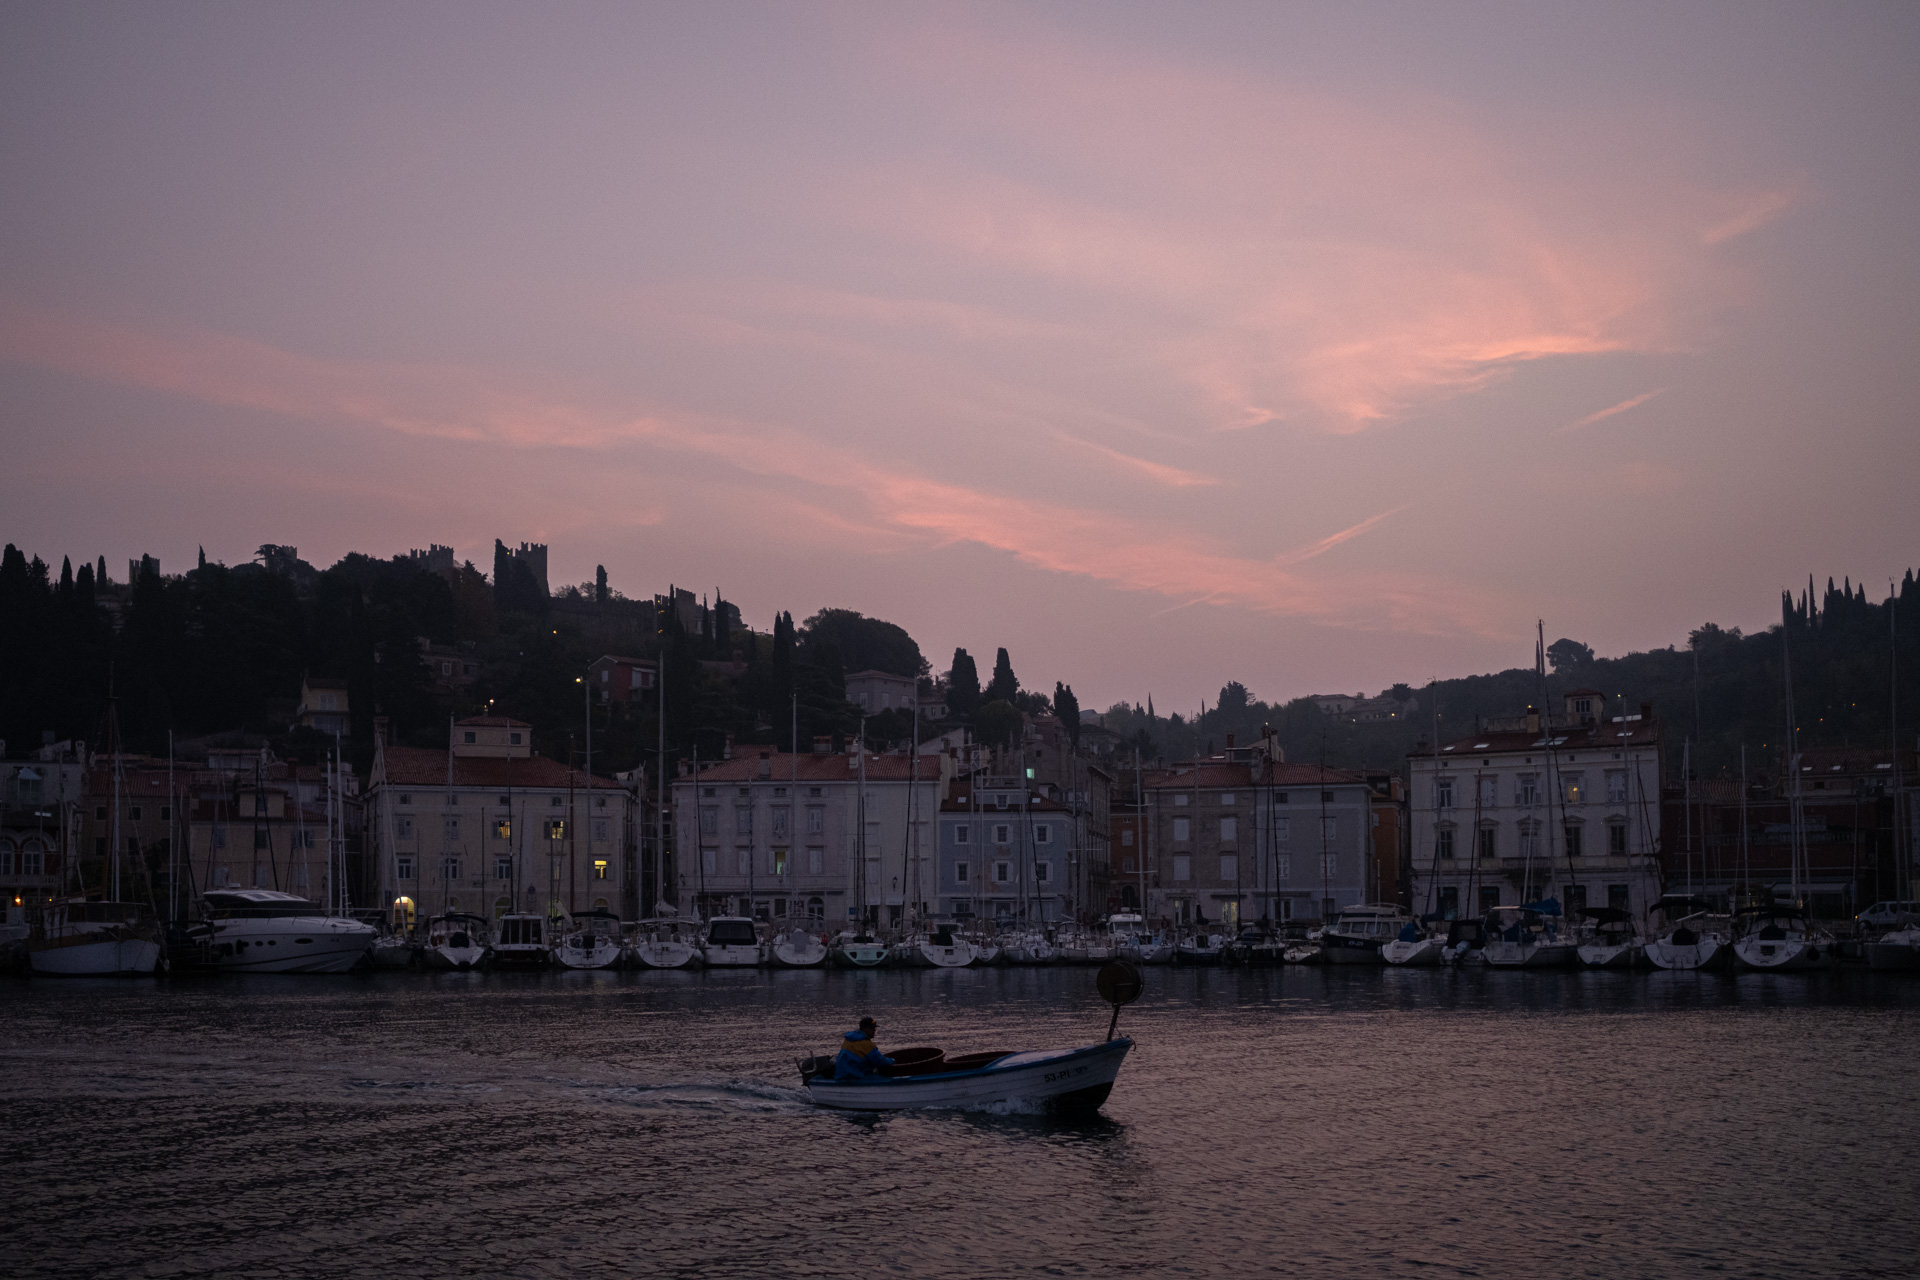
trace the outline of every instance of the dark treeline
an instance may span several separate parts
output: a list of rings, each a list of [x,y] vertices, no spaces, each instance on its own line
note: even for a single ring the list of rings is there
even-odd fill
[[[1892,744],[1894,645],[1898,644],[1900,738],[1904,749],[1912,749],[1920,732],[1920,588],[1909,570],[1896,594],[1877,604],[1851,582],[1782,598],[1782,623],[1750,636],[1709,623],[1690,633],[1688,645],[1598,659],[1588,646],[1564,638],[1549,645],[1545,698],[1557,713],[1561,694],[1579,686],[1599,689],[1613,700],[1609,714],[1636,714],[1648,702],[1667,726],[1671,768],[1678,777],[1682,740],[1693,739],[1693,769],[1701,777],[1736,773],[1743,744],[1754,775],[1778,770],[1786,722],[1784,663],[1789,660],[1800,746],[1858,746],[1884,750]],[[1364,723],[1322,714],[1308,698],[1268,705],[1235,681],[1222,688],[1216,705],[1191,718],[1150,714],[1150,708],[1120,703],[1107,714],[1107,725],[1150,757],[1180,758],[1223,747],[1229,733],[1245,745],[1270,724],[1290,760],[1346,767],[1398,768],[1410,750],[1433,739],[1437,709],[1441,741],[1467,735],[1486,719],[1513,716],[1542,701],[1542,678],[1531,666],[1412,687],[1398,684],[1393,692],[1418,706],[1394,720]]]
[[[584,755],[588,665],[606,652],[660,660],[665,671],[665,733],[670,759],[719,756],[728,741],[806,747],[821,736],[842,747],[863,725],[844,693],[847,673],[873,669],[911,678],[946,700],[948,718],[919,725],[922,738],[962,724],[990,746],[1014,743],[1026,716],[1053,712],[1077,730],[1080,708],[1070,685],[1056,683],[1052,696],[1022,687],[1004,648],[985,675],[965,648],[936,679],[915,640],[901,627],[845,609],[821,609],[800,623],[780,612],[770,632],[749,631],[717,593],[690,633],[679,610],[620,596],[605,578],[548,596],[526,566],[497,545],[492,578],[468,563],[437,573],[404,556],[385,561],[353,553],[321,572],[282,547],[264,546],[256,562],[231,567],[205,561],[173,578],[145,560],[127,584],[108,581],[104,561],[53,569],[9,545],[0,561],[0,736],[17,752],[48,737],[104,743],[110,691],[128,749],[159,753],[175,741],[238,731],[273,738],[289,754],[314,756],[331,742],[290,728],[303,675],[345,680],[352,715],[348,754],[363,769],[371,756],[375,715],[385,718],[394,741],[430,747],[445,743],[448,717],[491,711],[531,722],[540,751],[563,760]],[[1629,714],[1648,701],[1667,725],[1675,769],[1680,738],[1693,738],[1695,770],[1706,776],[1736,769],[1742,744],[1756,773],[1776,767],[1785,724],[1783,661],[1790,656],[1802,745],[1887,746],[1890,726],[1889,683],[1897,618],[1902,739],[1911,744],[1920,728],[1920,591],[1909,572],[1895,597],[1876,603],[1851,582],[1782,599],[1782,623],[1752,636],[1707,623],[1680,646],[1603,659],[1570,638],[1549,645],[1548,705],[1571,687],[1597,687]],[[1254,740],[1270,725],[1292,761],[1393,769],[1438,726],[1444,740],[1542,701],[1542,680],[1530,666],[1510,670],[1391,690],[1406,708],[1396,719],[1367,723],[1322,714],[1307,698],[1269,705],[1235,681],[1193,719],[1123,702],[1107,711],[1106,726],[1148,759],[1179,759]],[[594,770],[611,773],[651,761],[660,736],[658,702],[592,707]],[[913,713],[895,709],[866,718],[867,741],[878,747],[907,740]],[[438,682],[423,644],[454,652],[478,674],[458,687]]]

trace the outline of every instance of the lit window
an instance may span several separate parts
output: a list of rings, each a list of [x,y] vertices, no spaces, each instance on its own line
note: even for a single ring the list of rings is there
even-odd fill
[[[597,880],[604,880],[608,878],[608,862],[605,860],[595,860],[593,864],[594,870],[594,878]]]

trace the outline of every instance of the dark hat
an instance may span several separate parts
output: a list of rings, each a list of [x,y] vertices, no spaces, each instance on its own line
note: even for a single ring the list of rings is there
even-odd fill
[[[863,1028],[878,1025],[871,1016],[861,1018],[858,1025]]]

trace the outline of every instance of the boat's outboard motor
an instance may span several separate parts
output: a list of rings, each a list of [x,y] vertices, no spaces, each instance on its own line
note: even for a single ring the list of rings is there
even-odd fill
[[[798,1060],[797,1064],[800,1072],[803,1087],[812,1079],[822,1077],[831,1078],[834,1071],[834,1057],[829,1055],[815,1055]]]

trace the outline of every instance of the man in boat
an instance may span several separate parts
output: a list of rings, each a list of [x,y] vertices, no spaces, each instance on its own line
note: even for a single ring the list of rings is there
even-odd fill
[[[873,1038],[878,1026],[870,1015],[861,1019],[856,1030],[845,1033],[842,1046],[835,1060],[835,1080],[857,1080],[877,1073],[881,1066],[892,1065],[893,1059],[880,1053]]]

